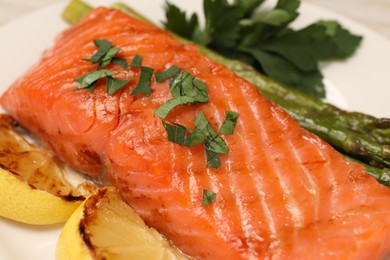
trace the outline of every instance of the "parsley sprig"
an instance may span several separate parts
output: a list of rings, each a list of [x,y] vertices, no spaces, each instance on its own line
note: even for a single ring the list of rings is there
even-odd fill
[[[187,18],[187,14],[176,6],[168,2],[164,5],[166,18],[164,25],[169,30],[231,58],[239,59],[253,66],[260,71],[274,79],[314,96],[325,97],[325,92],[322,74],[319,69],[319,62],[334,59],[345,59],[354,53],[363,38],[352,34],[335,21],[319,21],[298,30],[292,29],[290,25],[298,16],[298,10],[301,0],[278,0],[273,10],[259,10],[265,0],[203,0],[204,7],[205,25],[202,29],[199,23],[197,14],[193,14]]]

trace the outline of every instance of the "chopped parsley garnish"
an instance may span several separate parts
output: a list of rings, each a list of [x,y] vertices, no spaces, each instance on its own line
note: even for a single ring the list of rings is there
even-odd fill
[[[128,65],[126,59],[122,58],[114,57],[111,60],[111,62],[120,66],[125,69],[129,68],[128,67]]]
[[[182,96],[193,97],[196,102],[207,103],[209,99],[208,93],[208,89],[204,83],[192,75],[188,72],[184,71],[179,74],[171,81],[170,86],[170,90],[173,97],[176,98]]]
[[[206,206],[212,203],[215,199],[217,194],[209,190],[203,190],[202,199],[202,206]]]
[[[195,131],[205,136],[205,139],[206,149],[213,152],[221,154],[228,154],[228,148],[224,140],[220,137],[219,137],[217,133],[212,127],[206,118],[203,112],[199,111],[196,118],[194,122],[195,127]]]
[[[157,108],[154,113],[161,118],[165,118],[173,108],[180,105],[191,104],[195,103],[196,100],[192,97],[183,96],[176,98],[168,101],[164,104]]]
[[[170,100],[166,103],[162,105],[157,109],[155,110],[155,114],[162,118],[166,117],[172,109],[178,106],[188,104],[207,103],[209,99],[208,93],[208,89],[204,83],[192,75],[188,72],[184,71],[174,77],[170,84],[170,89],[171,93],[174,98]],[[174,70],[175,71],[181,70],[177,66]]]
[[[122,80],[118,80],[110,76],[108,76],[107,79],[107,92],[109,95],[113,95],[116,91],[120,89],[127,84],[130,80],[131,79]]]
[[[95,87],[98,80],[102,78],[104,78],[108,76],[112,76],[113,74],[114,73],[108,70],[103,69],[101,70],[95,70],[84,75],[74,80],[80,84],[75,88],[78,89],[84,89],[89,92],[92,92]]]
[[[178,125],[172,125],[162,121],[164,128],[165,128],[168,135],[168,139],[171,143],[172,142],[183,145],[184,143],[187,130],[185,127]]]
[[[206,156],[207,160],[206,165],[207,167],[216,168],[216,169],[220,167],[221,162],[219,157],[218,154],[207,149],[206,150]]]
[[[130,67],[135,67],[133,68],[141,67],[142,63],[142,58],[143,60],[142,56],[138,55],[135,55],[135,56],[132,61],[130,65]]]
[[[100,40],[99,41],[98,39],[93,41],[95,45],[98,49],[96,53],[90,58],[88,59],[83,59],[85,60],[94,63],[99,63],[111,48],[112,47],[112,43],[104,39]]]
[[[219,132],[222,134],[233,134],[237,121],[239,115],[237,112],[229,111],[225,111],[225,120],[220,128]]]
[[[260,10],[265,0],[238,0],[234,1],[220,0],[204,0],[203,5],[205,20],[205,27],[201,26],[198,17],[195,13],[188,17],[186,13],[167,1],[164,9],[166,18],[164,22],[165,28],[173,32],[231,58],[238,59],[249,64],[258,70],[274,79],[308,94],[321,98],[326,96],[322,74],[319,69],[319,62],[334,59],[345,59],[353,54],[361,42],[362,37],[354,35],[344,28],[336,21],[319,21],[299,30],[293,29],[289,26],[298,16],[298,10],[301,0],[278,0],[273,9],[266,8]]]
[[[104,39],[100,39],[102,40],[94,40],[94,44],[98,49],[96,53],[90,58],[88,59],[83,59],[85,60],[95,64],[98,63],[100,67],[104,67],[113,62],[123,67],[123,68],[127,68],[127,64],[126,60],[122,58],[114,57],[120,50],[120,48],[113,46],[112,47],[112,43]]]
[[[168,135],[168,140],[175,143],[189,147],[205,143],[206,156],[207,158],[206,167],[220,168],[220,161],[219,154],[228,154],[228,148],[225,142],[213,128],[206,118],[203,112],[199,111],[194,122],[195,129],[192,130],[176,124],[172,125],[162,121]],[[206,103],[209,101],[208,88],[204,82],[196,78],[188,72],[185,71],[180,73],[181,69],[177,66],[173,65],[165,71],[155,75],[156,81],[160,82],[173,77],[170,83],[170,91],[173,98],[155,110],[155,114],[163,119],[169,114],[171,110],[178,106],[187,104]],[[75,89],[85,89],[89,92],[93,91],[99,79],[106,78],[106,90],[109,95],[112,95],[128,83],[131,79],[122,80],[114,79],[112,71],[103,69],[97,69],[82,76],[76,79],[79,84]],[[95,40],[94,43],[98,47],[98,51],[91,58],[87,60],[93,63],[99,63],[100,66],[105,66],[110,63],[114,63],[121,66],[126,69],[128,64],[125,59],[114,57],[121,49],[114,47],[108,40]],[[136,54],[129,66],[140,69],[140,74],[138,83],[131,93],[131,95],[140,94],[150,95],[152,91],[150,84],[152,77],[154,73],[154,69],[142,65],[142,56]],[[227,111],[225,120],[220,129],[220,133],[230,134],[233,132],[238,116],[236,112]],[[212,202],[215,197],[215,193],[208,201],[206,205]],[[208,195],[213,195],[209,192]]]
[[[99,79],[106,78],[106,92],[111,95],[112,95],[117,91],[128,83],[131,79],[122,80],[118,80],[112,77],[114,73],[112,71],[104,69],[96,69],[74,80],[80,84],[75,89],[84,89],[89,92],[93,91]],[[128,67],[126,60],[115,56],[121,49],[112,45],[112,43],[104,39],[94,40],[94,44],[98,49],[96,53],[90,58],[85,60],[95,64],[98,63],[100,67],[104,67],[111,63],[117,64],[125,69]]]
[[[141,67],[141,72],[140,76],[139,81],[136,87],[131,93],[131,95],[142,94],[146,94],[144,95],[148,97],[151,94],[152,90],[150,86],[150,82],[153,74],[154,73],[154,69],[148,67],[142,66]]]
[[[110,63],[113,58],[120,50],[120,48],[116,47],[111,47],[109,51],[105,54],[99,63],[100,66],[103,67],[104,67]]]
[[[207,160],[206,167],[220,168],[220,161],[219,154],[228,154],[228,148],[225,142],[213,128],[207,120],[203,112],[200,110],[194,122],[195,130],[188,129],[180,125],[171,125],[165,122],[162,122],[167,132],[169,141],[189,147],[205,143]],[[161,81],[171,77],[174,77],[170,83],[170,91],[173,98],[155,110],[155,114],[161,118],[167,117],[171,110],[178,106],[189,104],[203,103],[207,103],[209,99],[208,88],[204,82],[196,78],[188,72],[184,71],[179,74],[180,68],[176,66],[173,66],[155,78]],[[222,133],[232,134],[238,117],[238,113],[227,111],[226,118],[221,128]]]
[[[214,168],[220,168],[220,163],[219,154],[228,154],[228,148],[225,142],[217,133],[212,127],[206,118],[203,112],[199,111],[196,118],[194,122],[195,128],[194,130],[186,129],[185,127],[178,125],[171,125],[165,122],[163,124],[167,132],[168,136],[168,140],[175,143],[189,147],[195,146],[204,143],[206,151],[207,159],[206,166]],[[187,130],[190,134],[185,138]]]
[[[175,76],[180,72],[181,68],[175,65],[173,65],[163,72],[157,73],[155,74],[156,82],[161,82],[165,80]]]

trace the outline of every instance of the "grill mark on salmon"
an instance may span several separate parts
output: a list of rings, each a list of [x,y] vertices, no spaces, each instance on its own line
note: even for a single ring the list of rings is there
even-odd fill
[[[261,252],[263,249],[259,245],[259,241],[262,243],[265,230],[257,222],[264,223],[273,222],[270,219],[266,220],[267,214],[264,212],[268,209],[263,209],[264,213],[262,214],[257,213],[258,219],[254,220],[252,216],[256,214],[254,211],[254,205],[261,205],[260,197],[261,197],[260,191],[265,189],[259,187],[264,180],[260,180],[259,175],[236,175],[233,181],[228,182],[233,183],[235,190],[231,192],[236,194],[237,197],[236,204],[239,209],[242,228],[245,234],[245,238],[253,255],[258,256],[257,252]],[[239,146],[244,153],[244,158],[236,157],[234,161],[230,159],[226,162],[228,167],[228,172],[233,171],[237,172],[237,167],[233,167],[237,164],[241,164],[244,166],[238,166],[238,168],[243,170],[247,169],[252,170],[256,168],[255,161],[252,159],[257,157],[255,152],[258,148],[253,146],[249,140],[253,140],[253,139],[257,132],[253,131],[247,132],[240,120],[235,128],[242,131],[241,139],[241,143],[235,143],[235,145]],[[228,110],[235,111],[239,110],[234,101],[235,94],[234,90],[229,90],[221,84],[222,88],[221,92],[228,105]],[[241,191],[240,186],[246,186],[246,194]],[[245,147],[254,147],[251,150],[245,149]],[[247,111],[243,111],[245,117]],[[257,164],[258,169],[262,167]],[[243,106],[239,107],[243,110]],[[250,120],[246,118],[242,120]]]

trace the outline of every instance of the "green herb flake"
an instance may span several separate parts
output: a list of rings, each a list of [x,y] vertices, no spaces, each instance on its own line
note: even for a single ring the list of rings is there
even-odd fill
[[[98,80],[102,78],[104,78],[108,76],[112,76],[114,74],[111,71],[102,69],[103,70],[95,70],[84,75],[74,80],[80,84],[75,88],[78,89],[85,89],[89,92],[91,92],[94,88],[95,87]]]
[[[129,68],[128,67],[128,65],[126,59],[123,58],[113,57],[111,61],[115,64],[116,64],[120,66],[125,69]]]
[[[172,125],[162,121],[162,123],[168,135],[168,140],[175,143],[182,145],[184,144],[185,136],[187,131],[185,127],[178,125]]]
[[[207,160],[206,165],[207,167],[218,168],[220,167],[220,163],[219,154],[228,154],[228,148],[224,140],[220,137],[207,120],[203,112],[199,111],[196,118],[194,122],[195,128],[194,130],[184,128],[184,127],[173,126],[163,122],[165,128],[168,134],[168,137],[170,141],[189,147],[191,147],[205,143]],[[185,139],[184,137],[187,130],[189,134]]]
[[[224,140],[219,136],[215,134],[213,137],[211,133],[210,133],[208,138],[206,140],[206,147],[209,151],[214,152],[220,154],[228,154],[228,148]],[[214,131],[213,129],[212,131]]]
[[[154,71],[152,68],[141,66],[141,72],[140,76],[139,81],[136,87],[131,93],[131,95],[141,94],[144,93],[147,97],[151,95],[152,90],[150,86],[150,82]]]
[[[185,95],[183,91],[183,86],[182,88],[183,82],[190,80],[191,81],[192,81],[191,77],[193,76],[189,73],[187,72],[183,72],[174,77],[173,79],[170,83],[170,91],[173,97],[176,98]]]
[[[93,41],[98,50],[91,58],[84,60],[94,63],[99,63],[102,59],[112,47],[112,43],[104,39],[99,40],[99,39]]]
[[[108,51],[102,58],[99,63],[100,67],[104,67],[108,65],[112,60],[115,55],[120,51],[120,48],[116,47],[111,47]]]
[[[165,118],[169,113],[171,110],[180,105],[191,104],[195,102],[195,99],[191,97],[183,96],[176,98],[168,101],[164,104],[157,108],[154,113],[161,118]]]
[[[203,131],[198,129],[194,129],[196,130],[191,131],[187,138],[185,140],[184,145],[188,147],[192,147],[197,145],[202,144],[206,142],[207,135],[208,134]]]
[[[170,90],[173,97],[176,98],[182,96],[186,96],[194,98],[196,102],[201,103],[207,103],[209,99],[208,93],[208,89],[205,84],[205,83],[200,80],[196,78],[188,72],[184,71],[176,76],[170,83]]]
[[[90,58],[88,59],[83,59],[85,60],[94,63],[94,64],[98,63],[100,67],[104,67],[111,63],[112,62],[116,63],[122,58],[113,57],[120,51],[119,47],[112,46],[112,43],[104,39],[100,39],[102,40],[94,40],[94,44],[98,49],[96,53]],[[127,63],[126,66],[122,60],[120,66],[127,68]]]
[[[193,85],[195,88],[197,93],[196,97],[197,101],[203,103],[207,103],[209,99],[208,93],[208,89],[205,83],[202,81],[196,78],[194,78],[193,81]]]
[[[225,111],[225,120],[220,128],[219,132],[222,134],[233,134],[237,121],[239,115],[237,112],[229,111]]]
[[[141,67],[143,57],[139,55],[135,55],[135,56],[132,61],[130,65],[130,67],[137,68]]]
[[[210,151],[217,153],[226,154],[228,154],[228,148],[224,140],[220,137],[219,137],[217,133],[212,127],[206,118],[203,112],[199,111],[194,123],[195,127],[196,130],[201,131],[207,136],[206,141],[206,148]]]
[[[167,79],[175,76],[180,72],[181,68],[175,65],[173,65],[163,72],[157,73],[156,72],[155,77],[157,82],[161,82]]]
[[[206,153],[207,161],[206,166],[212,168],[218,169],[219,168],[221,163],[218,153],[213,152],[209,150],[206,147]]]
[[[220,160],[218,154],[228,154],[228,148],[225,142],[217,133],[210,124],[201,110],[194,121],[195,129],[193,132],[192,131],[185,141],[184,145],[191,146],[195,145],[201,143],[199,142],[205,143],[207,161],[206,166],[214,168],[220,168]],[[192,139],[190,137],[193,135]]]
[[[107,79],[107,93],[110,95],[112,95],[117,91],[126,85],[130,80],[131,79],[123,80],[118,80],[110,76],[108,76]]]
[[[203,190],[202,199],[202,206],[206,206],[212,203],[215,199],[217,194],[209,190]]]

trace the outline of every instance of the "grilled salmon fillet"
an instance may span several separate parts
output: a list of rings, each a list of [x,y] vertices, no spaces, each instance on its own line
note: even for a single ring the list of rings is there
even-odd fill
[[[192,44],[183,45],[166,32],[154,26],[137,20],[117,10],[97,8],[78,24],[61,34],[53,47],[44,54],[41,60],[12,85],[1,97],[1,105],[23,125],[43,140],[57,155],[76,169],[97,179],[108,180],[119,189],[124,200],[140,214],[147,224],[157,229],[185,253],[198,259],[383,259],[390,250],[390,190],[366,174],[362,166],[345,160],[343,156],[319,138],[303,129],[285,112],[266,98],[252,85],[223,66],[201,55]],[[114,64],[106,66],[120,79],[132,79],[126,86],[111,96],[106,93],[106,80],[100,80],[92,93],[75,89],[78,84],[75,79],[97,68],[98,66],[82,59],[91,57],[96,51],[94,39],[106,39],[122,50],[117,54],[131,62],[135,55],[143,56],[142,64],[160,72],[174,64],[206,83],[210,98],[208,104],[186,105],[175,108],[165,120],[191,128],[198,112],[202,110],[215,130],[222,124],[227,110],[240,113],[233,135],[222,135],[229,149],[229,154],[220,156],[222,165],[217,169],[206,167],[206,156],[204,146],[185,147],[169,141],[161,120],[153,111],[172,98],[169,88],[169,80],[157,83],[153,78],[151,84],[152,92],[150,96],[130,94],[137,84],[140,74],[139,68],[124,69]],[[217,196],[211,204],[202,207],[202,190],[212,190]]]

